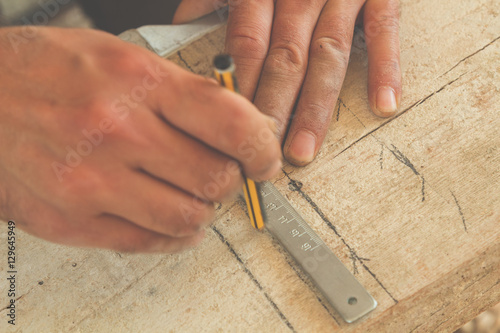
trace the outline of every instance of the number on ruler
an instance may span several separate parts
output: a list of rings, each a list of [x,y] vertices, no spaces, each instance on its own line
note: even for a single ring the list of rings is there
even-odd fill
[[[294,229],[290,232],[293,237],[294,237],[298,236],[300,232],[296,229]]]
[[[281,216],[278,220],[279,222],[283,224],[284,223],[288,223],[289,221],[287,217],[283,216]]]
[[[276,209],[277,207],[278,206],[274,203],[272,202],[268,204],[267,204],[266,208],[270,211],[272,211]]]
[[[311,245],[309,243],[305,243],[302,245],[302,249],[305,251],[309,250],[310,248],[311,250]]]

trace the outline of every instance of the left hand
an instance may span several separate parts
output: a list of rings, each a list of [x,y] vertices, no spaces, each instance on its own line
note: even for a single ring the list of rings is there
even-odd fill
[[[289,162],[301,166],[310,163],[317,154],[326,134],[347,69],[355,24],[358,16],[363,19],[369,61],[368,95],[371,108],[376,115],[386,117],[394,115],[398,108],[401,96],[401,74],[399,56],[399,0],[230,0],[226,48],[235,60],[241,93],[254,102],[259,109],[276,120],[279,135],[284,142],[284,155]],[[173,21],[177,24],[190,21],[221,7],[221,0],[182,0]],[[296,106],[295,115],[291,117]]]

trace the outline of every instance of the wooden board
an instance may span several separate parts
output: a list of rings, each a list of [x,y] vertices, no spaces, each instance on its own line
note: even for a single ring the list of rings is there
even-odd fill
[[[236,331],[299,332],[403,332],[452,331],[500,300],[500,90],[500,19],[497,1],[478,0],[452,1],[402,1],[401,36],[404,95],[400,114],[391,119],[377,118],[370,113],[366,96],[367,62],[361,34],[357,33],[348,72],[328,135],[317,159],[304,169],[286,165],[274,183],[377,300],[380,304],[374,312],[354,324],[345,324],[267,232],[259,233],[252,229],[241,202],[226,203],[218,209],[217,219],[199,248],[177,255],[128,255],[108,251],[76,249],[48,243],[25,234],[18,237],[18,326],[6,326],[6,264],[0,264],[2,310],[0,314],[0,330],[31,332],[160,332]],[[222,51],[224,32],[222,28],[180,51],[170,59],[196,73],[209,74],[211,55]],[[6,239],[6,226],[0,229],[0,239]],[[1,262],[6,263],[6,251],[1,251]]]

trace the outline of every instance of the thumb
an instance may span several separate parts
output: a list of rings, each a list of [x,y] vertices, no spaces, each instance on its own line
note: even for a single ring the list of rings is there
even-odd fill
[[[228,4],[228,0],[183,0],[179,5],[174,16],[172,23],[175,24],[182,24],[190,22],[205,15],[217,10],[221,10],[225,6]]]

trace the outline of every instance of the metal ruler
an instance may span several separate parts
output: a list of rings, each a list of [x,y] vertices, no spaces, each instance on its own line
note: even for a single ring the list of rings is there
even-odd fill
[[[346,322],[350,323],[358,319],[376,308],[377,302],[357,280],[354,276],[333,253],[330,249],[311,228],[292,206],[270,182],[262,182],[260,186],[262,204],[265,210],[265,226],[269,231],[282,245],[308,275],[329,302]]]
[[[346,322],[351,323],[373,310],[377,306],[377,302],[364,288],[289,203],[270,182],[262,182],[259,187],[265,218],[265,226],[269,231],[282,245],[309,276],[328,301],[343,318]],[[226,17],[221,17],[221,11],[206,16],[189,24],[174,26],[150,26],[142,27],[136,30],[130,30],[119,36],[123,39],[150,48],[159,55],[165,57],[200,37],[221,26],[225,23]]]

